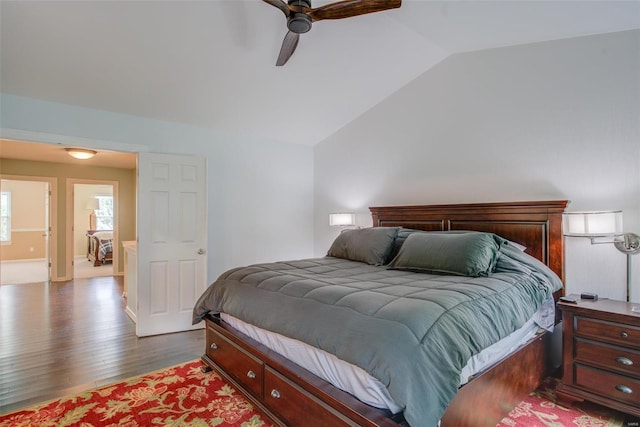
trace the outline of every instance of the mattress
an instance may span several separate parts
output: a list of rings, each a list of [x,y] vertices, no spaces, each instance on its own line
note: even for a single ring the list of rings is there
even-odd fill
[[[342,390],[354,396],[366,404],[395,414],[401,412],[402,408],[394,400],[381,382],[361,368],[345,361],[327,352],[297,340],[252,325],[225,313],[220,313],[220,318],[237,330]],[[469,359],[460,376],[460,386],[464,385],[474,376],[513,353],[529,341],[543,329],[553,332],[555,310],[553,299],[549,299],[542,306],[522,327]]]

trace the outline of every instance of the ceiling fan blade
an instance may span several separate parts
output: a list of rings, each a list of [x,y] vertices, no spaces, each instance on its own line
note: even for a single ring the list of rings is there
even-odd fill
[[[339,19],[377,12],[400,7],[403,0],[344,0],[313,9],[307,14],[315,21],[326,19]]]
[[[291,12],[286,3],[282,0],[263,0],[264,2],[269,4],[278,8],[284,13],[286,17],[289,17]]]
[[[294,52],[298,44],[299,38],[299,34],[290,31],[285,35],[279,55],[277,59],[276,66],[283,66],[287,62]]]

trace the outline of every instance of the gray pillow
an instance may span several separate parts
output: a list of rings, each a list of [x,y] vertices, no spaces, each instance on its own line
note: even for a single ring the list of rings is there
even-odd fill
[[[389,265],[389,269],[406,270],[439,274],[469,276],[473,277],[487,276],[494,271],[501,239],[496,239],[492,233],[436,233],[412,233],[407,237],[398,254]]]
[[[424,231],[400,227],[398,231],[391,250],[386,262],[384,263],[386,264],[395,258],[397,255],[404,242],[409,235],[413,233],[424,233],[427,231]]]
[[[398,229],[397,227],[375,227],[359,229],[345,230],[335,239],[327,254],[329,256],[363,262],[373,265],[383,265],[389,257]]]

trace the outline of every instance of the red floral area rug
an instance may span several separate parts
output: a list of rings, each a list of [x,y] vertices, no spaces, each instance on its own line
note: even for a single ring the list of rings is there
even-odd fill
[[[187,363],[52,401],[0,416],[0,427],[54,427],[144,427],[148,426],[195,427],[272,427],[271,423],[234,389],[215,372],[202,373],[200,360]],[[571,426],[594,427],[621,427],[640,426],[639,419],[596,405],[587,403],[565,407],[556,403],[555,389],[560,380],[550,377],[538,389],[533,392],[499,423],[497,427],[556,427]]]
[[[177,426],[212,427],[216,426],[259,427],[272,426],[253,406],[215,372],[201,373],[202,362],[194,361],[160,371],[129,379],[122,382],[88,391],[17,411],[0,417],[0,427],[63,426],[91,427],[98,426],[116,427]]]
[[[534,391],[515,408],[496,427],[558,427],[571,426],[594,427],[624,427],[639,426],[640,419],[598,405],[585,402],[567,407],[558,404],[555,389],[560,382],[558,378],[548,377],[539,388]]]

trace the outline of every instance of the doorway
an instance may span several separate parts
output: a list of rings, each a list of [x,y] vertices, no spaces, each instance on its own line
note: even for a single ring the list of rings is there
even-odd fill
[[[113,262],[114,201],[113,192],[113,185],[107,184],[74,184],[73,192],[74,196],[74,205],[73,210],[74,216],[73,237],[74,247],[73,278],[87,278],[114,275]]]
[[[67,179],[67,212],[73,214],[67,216],[67,250],[68,270],[72,272],[72,278],[86,278],[104,276],[113,276],[118,270],[118,217],[117,213],[118,187],[118,181],[110,181],[79,179]]]
[[[55,180],[45,177],[10,176],[2,175],[0,182],[0,285],[33,283],[50,281],[55,267],[55,246],[52,242],[54,233],[53,222],[54,210],[52,206],[55,199]]]

